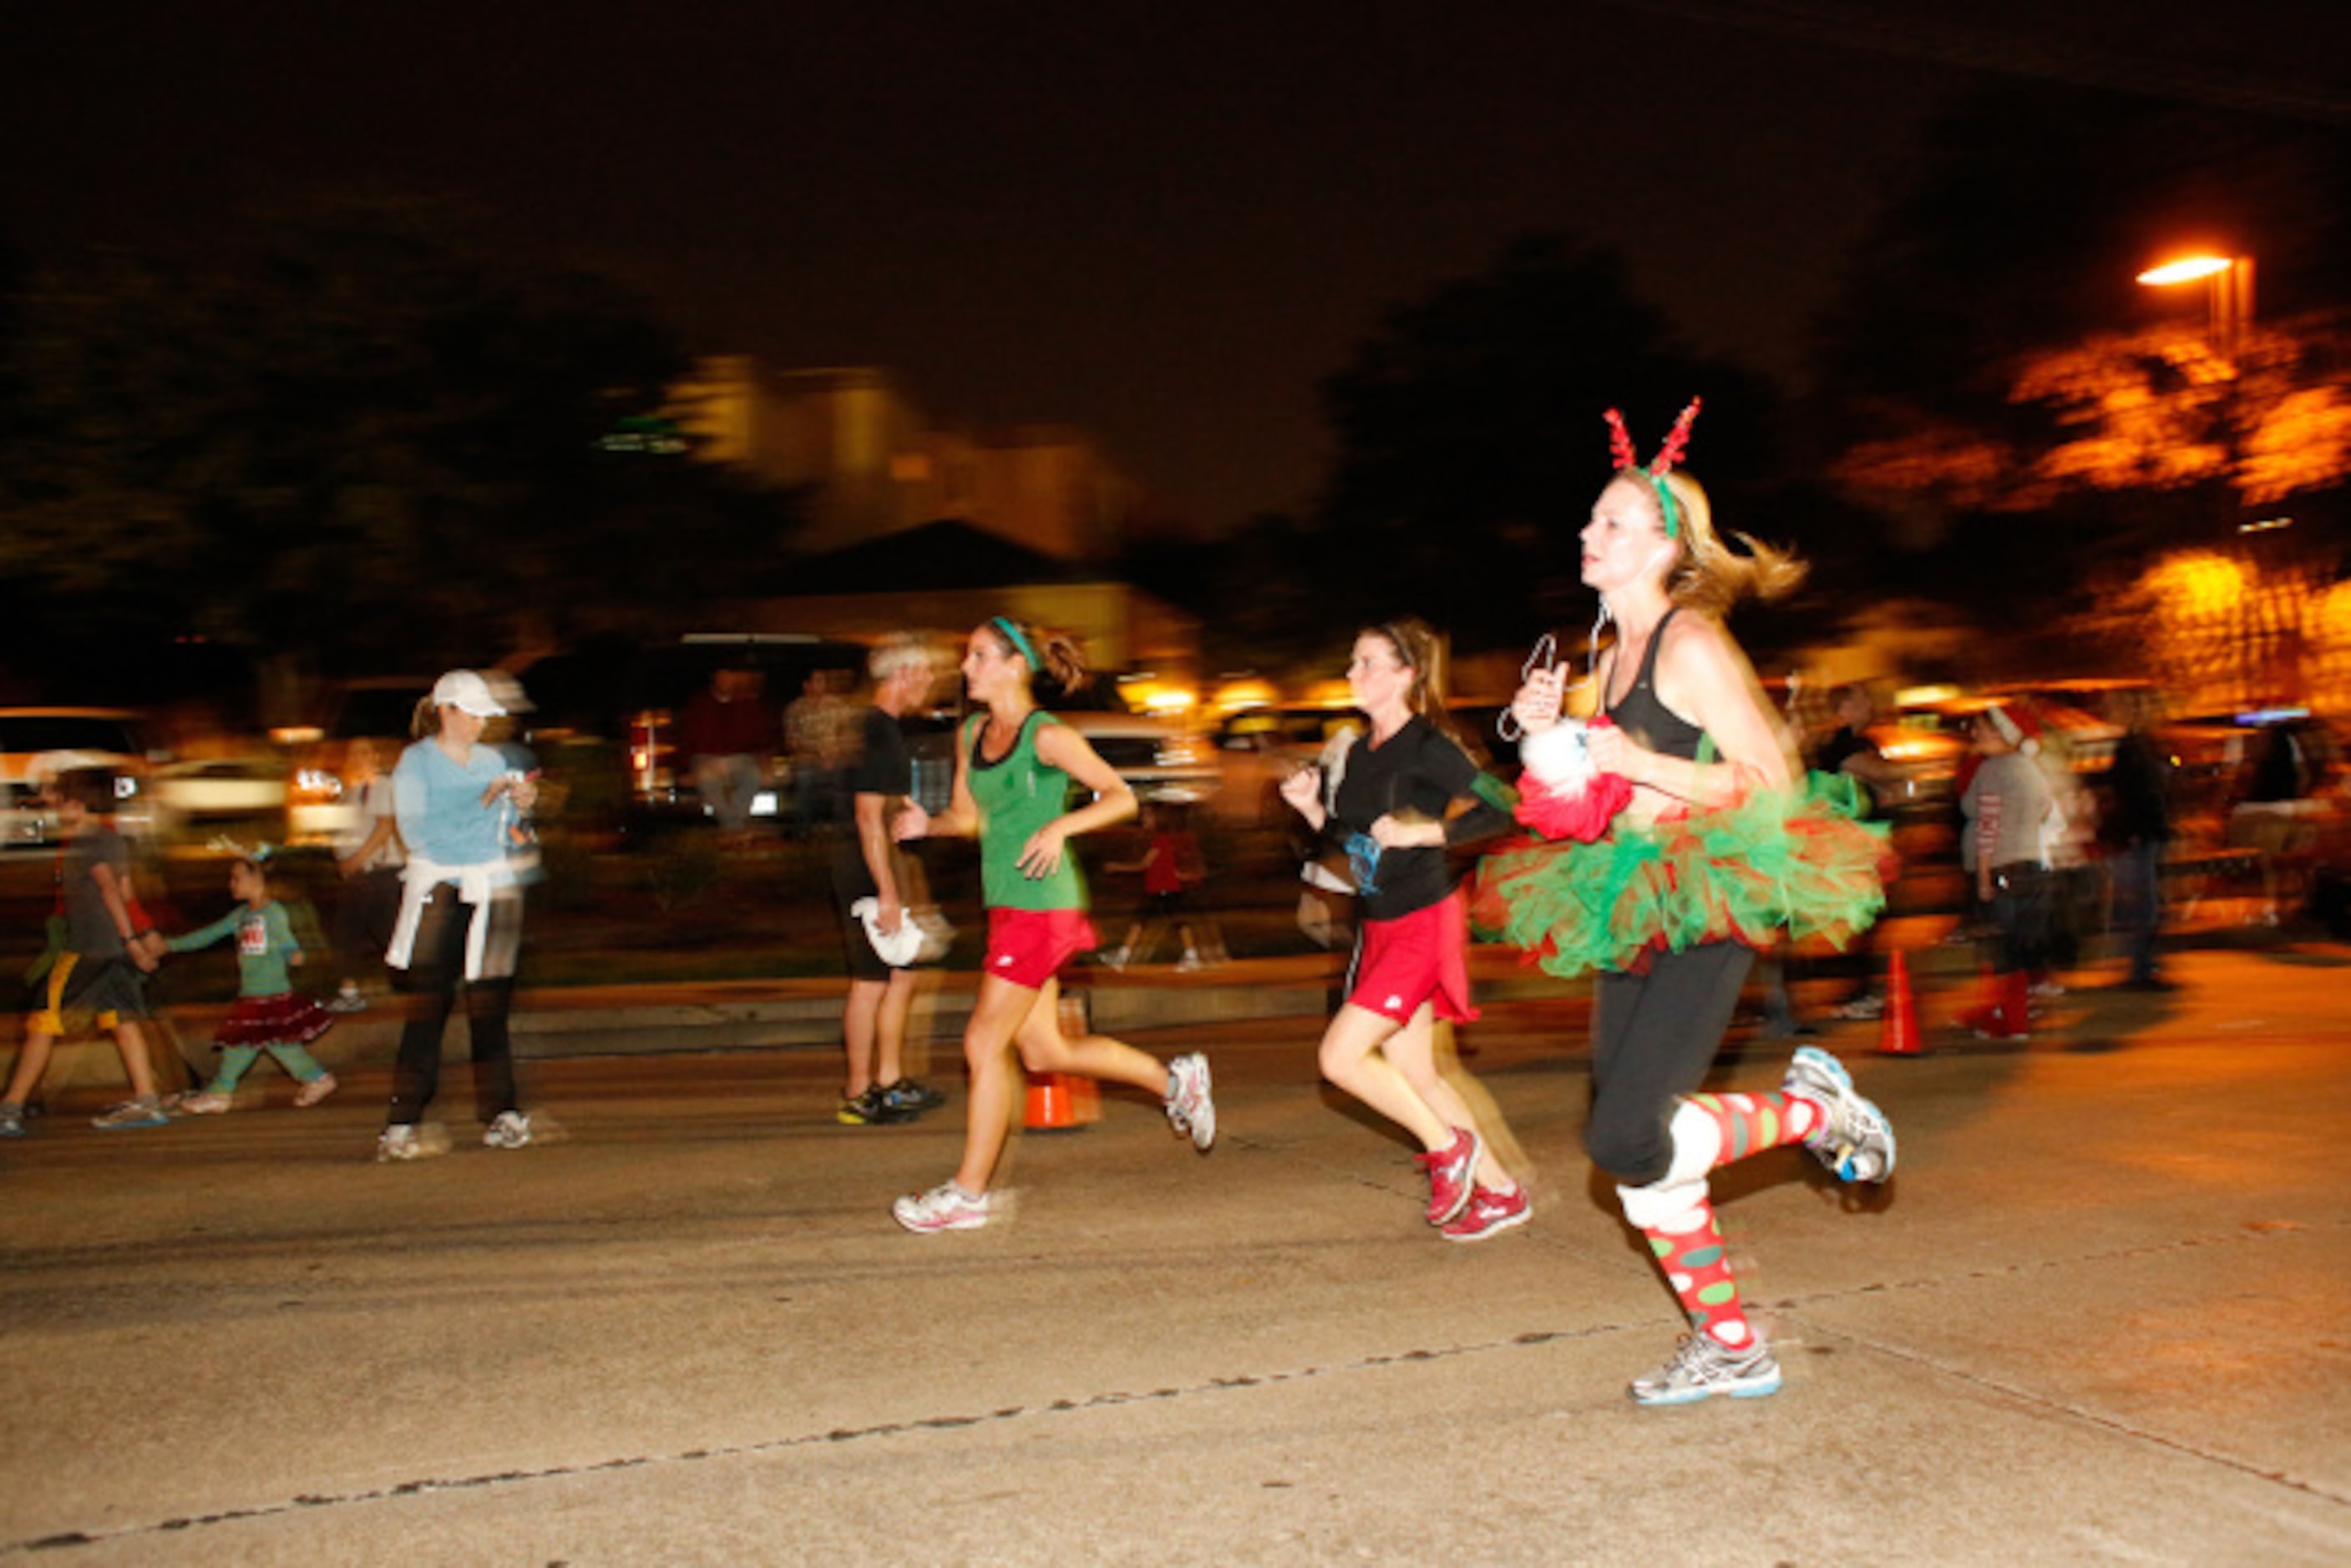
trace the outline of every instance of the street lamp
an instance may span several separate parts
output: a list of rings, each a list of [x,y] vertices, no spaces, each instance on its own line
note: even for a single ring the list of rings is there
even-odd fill
[[[2142,286],[2162,287],[2203,281],[2209,284],[2211,347],[2224,363],[2227,379],[2220,418],[2226,450],[2226,479],[2219,493],[2225,525],[2242,524],[2236,490],[2241,450],[2241,410],[2243,378],[2241,353],[2253,310],[2253,258],[2199,254],[2179,258],[2140,272],[2136,280]],[[2236,639],[2236,676],[2241,701],[2250,697],[2256,684],[2264,639],[2252,588],[2261,580],[2262,566],[2252,538],[2240,537],[2239,545],[2245,557],[2246,578],[2238,594],[2239,625]]]
[[[2251,256],[2225,257],[2206,253],[2180,258],[2148,269],[2137,275],[2137,281],[2143,286],[2164,286],[2210,280],[2209,297],[2214,343],[2234,369],[2244,333],[2252,325],[2254,301],[2254,262]]]

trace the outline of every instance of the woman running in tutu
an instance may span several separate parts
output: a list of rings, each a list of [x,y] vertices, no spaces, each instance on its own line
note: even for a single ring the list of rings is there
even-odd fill
[[[1562,671],[1530,676],[1511,710],[1527,732],[1518,817],[1548,840],[1489,857],[1479,870],[1473,918],[1560,976],[1595,971],[1589,1152],[1617,1184],[1625,1217],[1646,1238],[1692,1324],[1677,1355],[1629,1390],[1644,1405],[1682,1404],[1721,1393],[1750,1397],[1777,1391],[1781,1370],[1740,1302],[1708,1195],[1711,1169],[1767,1148],[1803,1142],[1845,1180],[1884,1181],[1894,1170],[1896,1144],[1886,1120],[1831,1054],[1808,1046],[1797,1051],[1778,1094],[1701,1094],[1755,953],[1786,933],[1841,939],[1868,923],[1882,906],[1883,843],[1824,777],[1805,789],[1787,734],[1719,617],[1739,597],[1783,594],[1802,576],[1797,562],[1757,544],[1734,554],[1715,532],[1705,492],[1676,467],[1698,406],[1693,400],[1656,459],[1644,469],[1613,410],[1617,475],[1603,492],[1583,533],[1582,574],[1619,628],[1614,649],[1595,665],[1601,712],[1589,725],[1562,720]]]
[[[214,1035],[222,1055],[219,1069],[204,1090],[179,1102],[184,1113],[205,1114],[227,1112],[244,1075],[266,1051],[299,1084],[293,1103],[300,1108],[318,1105],[335,1091],[338,1083],[306,1047],[333,1025],[333,1016],[317,1001],[292,989],[288,970],[305,959],[286,909],[270,897],[265,868],[271,852],[265,846],[237,853],[229,867],[228,887],[238,906],[214,923],[168,940],[168,950],[175,954],[198,950],[233,935],[236,942],[240,982],[238,1000]]]

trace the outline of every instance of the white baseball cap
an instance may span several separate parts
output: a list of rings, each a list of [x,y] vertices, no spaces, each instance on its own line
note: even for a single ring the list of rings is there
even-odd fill
[[[471,715],[486,719],[505,716],[509,710],[501,704],[482,675],[469,670],[455,670],[444,674],[436,682],[431,694],[434,707],[454,707]]]

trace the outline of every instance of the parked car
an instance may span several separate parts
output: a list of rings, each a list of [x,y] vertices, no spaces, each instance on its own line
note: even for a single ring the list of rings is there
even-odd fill
[[[1091,745],[1132,787],[1139,800],[1194,805],[1215,798],[1224,783],[1217,749],[1208,736],[1176,719],[1119,710],[1061,709],[1054,715],[1085,737]]]
[[[1217,743],[1225,774],[1219,809],[1231,817],[1267,826],[1285,826],[1292,810],[1279,794],[1280,785],[1295,769],[1317,763],[1329,738],[1343,725],[1364,726],[1363,716],[1353,709],[1301,705],[1248,707],[1228,716],[1218,727]]]
[[[358,784],[351,763],[353,742],[366,741],[373,746],[378,768],[388,773],[413,737],[416,707],[430,694],[434,678],[422,675],[354,679],[340,683],[330,692],[319,722],[278,732],[277,738],[289,749],[285,801],[287,843],[298,845],[335,845],[351,836],[358,820]]]
[[[166,841],[217,833],[277,844],[287,840],[287,807],[290,784],[282,758],[273,755],[201,759],[166,763],[155,769],[151,781],[152,813],[157,836]]]
[[[131,711],[102,708],[26,707],[0,709],[0,846],[41,846],[57,842],[56,814],[37,803],[45,772],[65,765],[110,767],[117,774],[118,826],[128,834],[143,834],[150,826],[145,786],[152,763],[140,717]]]

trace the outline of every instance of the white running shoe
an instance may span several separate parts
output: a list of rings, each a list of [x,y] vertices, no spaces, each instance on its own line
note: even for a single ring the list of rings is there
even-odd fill
[[[989,1194],[968,1194],[951,1179],[921,1195],[902,1197],[893,1201],[893,1217],[907,1231],[920,1234],[974,1230],[983,1227],[991,1217]]]
[[[1203,1054],[1193,1053],[1176,1057],[1168,1064],[1168,1085],[1165,1099],[1165,1113],[1177,1132],[1188,1134],[1196,1150],[1206,1153],[1216,1139],[1217,1122],[1208,1063]]]
[[[380,1134],[375,1158],[379,1163],[413,1160],[425,1156],[426,1150],[414,1125],[394,1124],[384,1127]]]
[[[108,1108],[103,1114],[92,1119],[91,1126],[103,1130],[152,1127],[168,1125],[170,1118],[156,1096],[138,1096]]]
[[[1849,1073],[1833,1054],[1807,1045],[1795,1051],[1782,1083],[1783,1093],[1813,1102],[1823,1111],[1823,1124],[1805,1138],[1807,1147],[1844,1181],[1884,1182],[1893,1172],[1896,1162],[1896,1140],[1887,1119],[1875,1103],[1855,1092]]]
[[[491,1148],[512,1149],[521,1148],[532,1142],[532,1127],[528,1116],[519,1111],[510,1110],[500,1113],[486,1129],[482,1140],[485,1146]]]
[[[1693,1403],[1721,1393],[1735,1397],[1758,1397],[1776,1393],[1782,1386],[1781,1369],[1760,1336],[1753,1337],[1745,1348],[1733,1349],[1702,1330],[1687,1334],[1672,1357],[1655,1372],[1633,1381],[1628,1389],[1633,1398],[1644,1406],[1666,1406]]]

